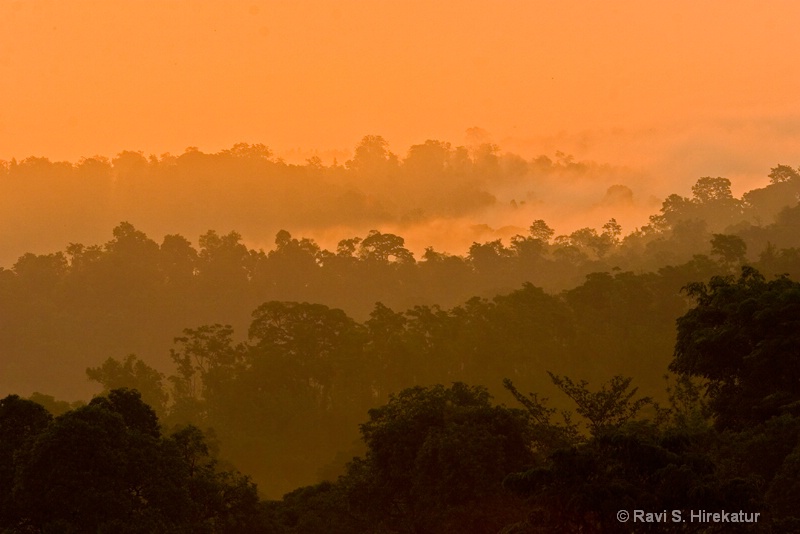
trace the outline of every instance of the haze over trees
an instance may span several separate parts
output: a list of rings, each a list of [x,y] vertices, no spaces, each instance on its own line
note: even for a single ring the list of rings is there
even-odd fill
[[[251,247],[238,232],[202,232],[196,244],[177,232],[156,240],[130,222],[117,223],[105,244],[70,243],[63,251],[24,254],[0,275],[0,403],[0,518],[4,529],[199,532],[336,532],[465,532],[549,530],[613,532],[620,507],[736,509],[764,513],[763,529],[796,530],[798,430],[797,319],[800,266],[800,173],[783,164],[771,169],[769,186],[735,197],[726,177],[701,177],[688,197],[671,194],[643,228],[625,230],[616,218],[560,236],[545,218],[534,218],[508,240],[476,241],[460,255],[429,248],[415,254],[402,235],[381,228],[382,222],[415,215],[399,211],[415,205],[436,214],[492,204],[481,184],[524,174],[537,165],[569,167],[574,162],[513,161],[489,145],[470,150],[432,141],[412,148],[404,160],[390,153],[383,138],[368,136],[345,165],[286,166],[260,145],[239,145],[215,155],[192,150],[172,160],[124,153],[111,162],[89,159],[76,166],[34,160],[4,164],[2,179],[28,187],[92,177],[133,214],[153,198],[166,222],[194,208],[196,220],[211,227],[215,215],[236,206],[244,219],[275,208],[279,214],[294,193],[320,195],[319,206],[332,206],[376,229],[341,236],[334,248],[292,233],[290,217],[268,250]],[[234,171],[249,180],[249,200],[225,190],[218,176]],[[367,195],[350,197],[341,187],[349,180]],[[211,192],[220,200],[212,210],[198,192]],[[391,184],[400,184],[391,199],[379,197]],[[268,191],[274,204],[259,204]]]
[[[589,325],[608,314],[617,314],[619,335],[651,337],[651,333],[628,328],[629,319],[651,320],[665,332],[657,337],[661,362],[669,355],[671,322],[686,306],[676,293],[683,285],[721,272],[734,273],[742,261],[755,265],[766,274],[798,273],[797,171],[781,164],[770,172],[770,185],[735,198],[725,177],[698,178],[690,198],[671,194],[646,226],[627,232],[614,217],[598,228],[587,227],[559,236],[546,221],[536,218],[509,240],[476,241],[461,255],[442,252],[430,247],[415,255],[400,234],[377,230],[339,238],[336,248],[324,248],[315,241],[280,229],[268,250],[250,248],[238,232],[204,231],[195,243],[181,234],[168,234],[156,241],[129,222],[117,223],[105,244],[70,244],[60,252],[21,255],[9,269],[0,268],[3,368],[0,385],[7,393],[43,390],[73,400],[97,391],[82,379],[81,369],[105,360],[135,354],[162,372],[169,372],[171,342],[183,329],[218,323],[231,325],[242,341],[255,308],[268,301],[313,302],[340,309],[359,322],[367,321],[378,302],[396,313],[422,306],[455,309],[476,296],[489,300],[530,283],[563,301]],[[126,165],[131,168],[113,181],[115,188],[132,179],[132,186],[151,188],[156,202],[177,202],[158,211],[166,214],[190,205],[161,189],[183,180],[181,195],[194,194],[190,182],[214,184],[215,173],[235,168],[248,169],[261,187],[274,187],[269,169],[300,173],[302,168],[274,162],[264,146],[240,145],[212,156],[190,151],[168,167],[121,153],[118,172]],[[459,150],[433,141],[413,148],[405,160],[392,157],[381,138],[366,137],[349,163],[338,170],[316,163],[314,172],[377,176],[425,168],[434,183],[458,188],[462,177],[448,182],[448,173],[456,172]],[[40,161],[6,165],[6,180],[18,185],[56,182],[101,167],[113,176],[113,165],[83,163],[79,170]],[[463,153],[467,176],[478,176],[480,167],[503,168],[491,146],[484,149],[484,162],[477,154]],[[610,331],[603,334],[621,353],[636,351]],[[32,173],[37,166],[62,169],[65,177]],[[612,298],[639,299],[637,310],[616,304]],[[218,210],[239,213],[225,204],[225,193],[220,191]],[[422,153],[442,164],[423,166]],[[630,294],[612,297],[608,290],[613,287]],[[444,188],[437,198],[449,202],[451,195]],[[600,332],[588,327],[586,334],[596,339]],[[197,216],[214,218],[202,209]]]
[[[42,253],[64,248],[70,242],[98,243],[106,239],[108,230],[125,219],[152,236],[179,233],[193,240],[209,229],[240,232],[250,247],[267,249],[280,229],[313,237],[330,249],[349,235],[365,236],[372,228],[405,236],[418,258],[427,245],[453,253],[463,253],[472,242],[508,238],[525,231],[532,220],[543,218],[561,234],[586,226],[599,227],[613,216],[622,224],[626,233],[641,225],[674,186],[657,185],[653,178],[622,167],[577,160],[562,152],[525,159],[481,139],[468,146],[457,146],[445,141],[429,140],[394,154],[381,136],[365,136],[348,160],[325,162],[314,156],[302,164],[286,164],[264,145],[241,143],[213,154],[189,146],[182,154],[151,155],[127,150],[112,157],[92,156],[73,163],[32,156],[0,163],[0,179],[5,193],[0,197],[0,265],[8,267],[24,252]],[[689,191],[690,174],[679,189]],[[780,206],[768,206],[769,215],[777,213]],[[50,224],[50,221],[69,221],[69,225]],[[772,197],[780,203],[788,197]]]

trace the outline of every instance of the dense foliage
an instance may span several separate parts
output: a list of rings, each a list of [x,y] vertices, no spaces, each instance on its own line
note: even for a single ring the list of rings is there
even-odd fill
[[[95,397],[89,404],[53,418],[41,405],[12,395],[0,400],[0,439],[3,449],[0,459],[3,476],[0,516],[0,528],[13,532],[192,532],[254,532],[258,499],[254,485],[238,472],[219,470],[205,437],[198,428],[190,426],[177,429],[167,436],[162,436],[156,415],[135,390],[115,389],[105,397]]]
[[[218,323],[232,325],[242,338],[249,325],[251,310],[268,301],[311,302],[342,310],[360,322],[368,319],[377,301],[394,310],[410,310],[417,306],[450,309],[475,296],[491,298],[530,283],[553,295],[563,292],[569,300],[589,299],[579,312],[595,316],[578,319],[578,328],[592,336],[613,340],[615,332],[595,331],[594,325],[615,325],[620,332],[648,336],[640,322],[649,318],[666,328],[686,309],[675,302],[675,294],[685,284],[719,274],[732,274],[743,261],[754,265],[767,276],[785,273],[800,276],[800,209],[796,205],[800,179],[794,169],[781,164],[770,173],[771,185],[734,198],[727,178],[699,178],[690,199],[672,194],[647,226],[627,233],[612,219],[600,229],[585,228],[557,237],[544,220],[537,220],[506,243],[499,240],[473,244],[465,255],[446,254],[429,248],[416,259],[401,236],[376,230],[341,240],[335,250],[323,249],[313,239],[295,237],[285,230],[277,232],[272,250],[248,248],[240,234],[206,231],[194,244],[181,234],[166,235],[158,242],[127,221],[114,227],[111,240],[99,245],[70,244],[61,252],[22,255],[10,268],[0,268],[0,359],[0,390],[47,391],[64,398],[85,398],[96,391],[82,380],[82,369],[110,357],[121,358],[132,352],[163,372],[171,368],[168,353],[172,339],[185,328]],[[281,165],[258,156],[258,148],[241,147],[216,155],[186,154],[172,163],[142,162],[125,167],[133,155],[120,156],[117,183],[158,185],[174,179],[189,180],[245,165],[254,179],[269,184],[270,168]],[[3,168],[10,185],[57,180],[45,162],[29,162]],[[608,274],[633,273],[614,296],[588,294],[609,290]],[[651,335],[660,342],[654,351],[666,356],[671,339]],[[601,355],[604,360],[629,344],[618,344]],[[356,164],[341,172],[358,173]],[[177,197],[155,193],[153,199]],[[638,375],[638,369],[625,369],[625,373]]]
[[[507,378],[504,386],[520,408],[493,405],[486,388],[461,384],[410,388],[393,395],[360,426],[364,450],[327,482],[297,489],[278,501],[258,501],[254,484],[237,472],[221,469],[203,432],[195,426],[182,426],[163,437],[158,417],[135,390],[117,389],[54,417],[38,403],[11,395],[0,401],[0,522],[9,531],[220,532],[496,532],[619,532],[618,509],[723,510],[762,514],[759,522],[740,525],[747,532],[793,532],[800,528],[800,490],[797,486],[800,422],[797,412],[793,315],[799,285],[784,277],[769,282],[748,266],[739,278],[718,278],[688,287],[697,304],[679,319],[679,336],[671,366],[678,374],[664,406],[639,395],[630,378],[615,376],[595,390],[588,383],[550,373],[550,382],[575,405],[571,411],[554,409],[538,393],[524,394]],[[188,331],[173,356],[181,371],[174,379],[174,394],[185,393],[166,413],[175,418],[180,407],[229,432],[224,420],[237,414],[224,411],[225,401],[244,403],[260,389],[243,390],[252,367],[289,365],[321,369],[339,361],[342,349],[359,337],[359,326],[340,312],[309,304],[270,304],[256,309],[250,344],[233,344],[225,326]],[[280,404],[259,416],[268,433],[281,432],[280,409],[302,419],[327,412],[332,402],[351,402],[349,393],[339,400],[335,373],[321,373],[318,380],[279,384],[253,380],[264,394],[265,410],[278,397],[304,392],[298,405]],[[95,375],[156,385],[160,376],[135,359],[111,361],[91,372]],[[712,532],[716,526],[676,524],[636,525],[636,532]],[[304,319],[294,332],[286,316]],[[325,425],[322,418],[304,422],[313,427]],[[302,331],[302,324],[317,324],[316,328]]]
[[[501,242],[475,243],[464,258],[428,250],[418,262],[399,236],[379,232],[341,241],[335,253],[281,230],[270,252],[247,249],[238,234],[204,233],[197,249],[182,236],[170,235],[159,244],[127,222],[115,227],[112,240],[101,246],[70,245],[65,253],[23,255],[11,269],[0,269],[0,341],[5,389],[51,382],[58,397],[89,391],[76,379],[84,373],[104,391],[84,406],[37,393],[26,399],[11,394],[0,401],[0,521],[6,530],[25,532],[417,532],[617,532],[616,509],[738,509],[764,514],[752,532],[789,532],[800,529],[798,331],[800,290],[788,275],[800,274],[800,209],[795,203],[800,176],[790,167],[773,168],[772,185],[735,199],[725,178],[701,178],[689,199],[672,195],[646,228],[623,237],[616,222],[557,238],[541,219],[506,246]],[[673,372],[669,389],[662,393],[662,374]],[[639,396],[630,376],[650,396]]]

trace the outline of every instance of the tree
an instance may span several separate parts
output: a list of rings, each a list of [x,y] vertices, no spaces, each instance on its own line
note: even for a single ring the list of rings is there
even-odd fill
[[[148,162],[141,152],[123,151],[113,158],[111,162],[115,173],[122,183],[129,183],[137,177],[142,177],[147,170]]]
[[[61,252],[47,255],[37,255],[30,253],[26,253],[17,260],[13,267],[19,281],[29,289],[31,293],[52,293],[64,279],[68,271],[68,267],[65,255]]]
[[[354,238],[339,240],[337,247],[337,256],[348,258],[351,258],[355,254],[357,247],[362,240],[360,237],[354,237]]]
[[[468,259],[478,273],[488,276],[498,277],[507,268],[509,259],[512,257],[512,252],[501,243],[503,242],[499,239],[481,244],[474,242],[469,249]]]
[[[271,150],[266,146],[260,143],[251,145],[246,143],[236,143],[229,149],[223,150],[220,154],[242,159],[269,160],[273,155]]]
[[[595,436],[619,427],[634,419],[645,406],[654,404],[650,397],[634,398],[638,392],[638,388],[629,389],[632,381],[630,377],[615,376],[606,384],[601,385],[601,389],[596,392],[588,391],[588,381],[582,380],[576,384],[568,377],[561,377],[548,372],[555,385],[571,399],[575,402],[577,413],[587,420],[590,433]]]
[[[688,295],[695,300],[696,306],[678,319],[678,334],[670,370],[677,373],[705,378],[711,407],[719,427],[739,429],[784,413],[800,414],[800,284],[783,277],[768,281],[752,267],[742,267],[741,275],[737,281],[730,277],[713,277],[709,283],[691,283],[685,289]]]
[[[649,218],[652,225],[658,230],[662,231],[671,228],[681,220],[691,217],[693,210],[693,204],[689,199],[676,194],[670,194],[663,202],[659,215],[653,215]]]
[[[546,222],[542,219],[538,219],[533,222],[529,228],[530,235],[535,239],[542,241],[546,245],[554,235],[554,230],[548,226]]]
[[[395,312],[381,303],[377,303],[365,324],[367,331],[368,339],[365,350],[371,360],[375,360],[382,376],[378,380],[385,390],[383,394],[387,391],[396,391],[413,383],[412,375],[413,371],[411,363],[413,356],[413,350],[410,346],[407,334],[408,320],[403,313]]]
[[[548,398],[542,398],[536,393],[523,394],[514,386],[512,381],[506,378],[503,382],[504,386],[527,411],[528,423],[531,434],[532,446],[537,455],[537,460],[541,461],[551,454],[560,449],[567,448],[578,444],[582,439],[578,427],[571,419],[571,415],[567,412],[561,412],[563,422],[554,422],[553,417],[558,410],[547,406]]]
[[[165,414],[168,397],[163,385],[164,375],[146,364],[131,353],[122,362],[113,358],[109,358],[99,367],[86,369],[86,373],[89,379],[103,385],[105,395],[112,390],[120,388],[128,388],[135,389],[140,392],[144,401],[155,409],[157,413]]]
[[[387,404],[369,411],[369,420],[361,426],[362,436],[369,449],[365,458],[353,462],[341,483],[349,487],[351,506],[374,527],[410,532],[463,531],[496,531],[519,515],[519,503],[502,491],[500,484],[506,473],[525,465],[531,458],[524,415],[520,411],[491,405],[489,393],[483,388],[456,383],[449,388],[439,385],[428,388],[414,387],[392,396]]]
[[[766,498],[775,517],[774,521],[787,532],[797,530],[800,525],[800,480],[800,444],[791,453],[785,457],[780,469],[773,480],[766,494]]]
[[[96,531],[114,519],[131,517],[137,507],[137,498],[133,489],[139,481],[129,478],[133,474],[137,479],[154,466],[152,462],[139,466],[130,465],[127,453],[132,453],[122,416],[97,404],[69,412],[59,417],[40,434],[20,461],[14,495],[22,522],[40,530],[60,528],[64,531],[81,528]],[[140,448],[136,455],[145,455],[144,450]],[[150,439],[149,444],[154,448],[155,442]]]
[[[519,235],[515,235],[510,239],[511,245],[509,248],[513,252],[518,268],[533,270],[535,265],[541,260],[545,249],[546,242],[536,238]]]
[[[183,329],[184,336],[175,338],[177,348],[170,350],[171,357],[177,368],[178,374],[170,377],[173,387],[173,405],[171,409],[171,417],[179,421],[201,421],[208,417],[208,410],[213,405],[223,403],[221,398],[230,392],[230,384],[237,376],[243,365],[245,348],[243,344],[236,344],[233,339],[234,329],[229,325],[214,324],[201,326],[195,329]]]
[[[800,173],[796,170],[789,166],[782,164],[770,169],[772,170],[768,175],[772,184],[794,181],[800,181]]]
[[[666,428],[661,424],[667,414],[657,408],[655,420],[640,419],[638,415],[641,409],[653,402],[647,397],[635,399],[636,389],[630,389],[631,379],[616,376],[595,392],[589,390],[585,381],[578,382],[550,374],[552,381],[576,403],[576,413],[588,422],[590,435],[579,435],[569,412],[564,413],[565,425],[550,422],[555,410],[549,408],[534,394],[522,396],[508,380],[505,385],[527,409],[531,419],[533,436],[541,439],[535,445],[548,444],[540,450],[543,454],[526,470],[511,474],[504,480],[504,487],[529,498],[530,514],[526,521],[516,525],[514,532],[616,532],[620,528],[614,512],[620,509],[678,510],[692,508],[753,509],[757,482],[751,477],[745,480],[733,478],[718,472],[708,451],[709,436],[681,427]],[[683,524],[657,524],[657,532],[686,532]],[[652,532],[643,524],[641,532]]]
[[[400,264],[405,264],[414,263],[413,254],[404,247],[405,241],[402,237],[388,233],[384,234],[376,230],[371,230],[366,238],[361,241],[359,245],[359,257],[367,262],[375,264],[384,264],[389,263],[390,259]]]
[[[281,502],[271,503],[269,511],[273,524],[271,532],[278,532],[288,534],[327,534],[333,532],[340,534],[358,534],[371,531],[375,526],[353,515],[347,501],[347,487],[329,482],[323,482],[314,486],[301,487],[285,495]]]
[[[157,416],[153,408],[143,402],[141,395],[136,389],[121,388],[111,390],[107,396],[99,396],[92,399],[88,406],[99,406],[121,416],[128,431],[155,438],[159,438],[161,434]]]
[[[731,479],[718,472],[704,440],[681,433],[661,432],[657,426],[647,422],[630,422],[578,445],[555,451],[543,462],[525,471],[511,474],[504,480],[504,488],[528,497],[530,513],[526,522],[516,525],[514,532],[528,533],[549,532],[620,532],[620,524],[616,515],[617,510],[688,510],[692,509],[761,510],[757,500],[757,482],[752,479]],[[665,523],[636,526],[636,532],[659,532],[680,533],[687,532],[685,523],[673,523],[670,516]],[[688,522],[688,512],[684,512],[684,521]]]
[[[253,318],[248,335],[255,348],[263,353],[296,360],[300,365],[309,366],[315,361],[325,361],[352,347],[358,332],[356,323],[341,310],[317,304],[272,301],[261,305],[253,313]]]
[[[108,265],[108,269],[103,273],[106,279],[98,282],[107,284],[117,296],[123,296],[134,302],[145,300],[158,286],[161,279],[159,271],[159,246],[143,232],[138,230],[131,224],[127,222],[122,222],[112,230],[114,238],[104,245],[106,253],[103,259]]]
[[[235,471],[221,471],[202,431],[193,425],[188,425],[173,432],[166,441],[165,446],[171,453],[175,453],[181,467],[184,487],[192,499],[191,514],[188,523],[193,525],[201,531],[227,533],[254,532],[258,526],[258,518],[256,514],[258,499],[255,485],[248,478]]]
[[[266,262],[264,262],[261,282],[269,287],[270,294],[278,298],[291,297],[297,300],[303,295],[318,289],[315,283],[317,273],[319,269],[318,260],[320,256],[321,249],[313,240],[305,238],[299,240],[292,237],[288,231],[282,230],[277,233],[275,240],[276,249],[268,253]]]
[[[692,186],[692,190],[695,202],[701,203],[705,203],[722,200],[731,200],[733,197],[730,189],[731,183],[729,179],[720,177],[703,177],[697,180],[696,184]]]
[[[15,456],[21,451],[45,428],[50,424],[52,417],[42,406],[32,401],[22,399],[16,395],[10,395],[0,400],[0,528],[9,524],[13,516],[12,491],[15,475]]]
[[[369,135],[364,137],[356,148],[354,156],[352,160],[345,163],[348,168],[360,173],[371,174],[379,174],[387,172],[389,169],[397,167],[398,163],[397,157],[388,150],[388,143],[383,137],[375,135]]]
[[[245,284],[252,273],[251,253],[241,241],[241,235],[235,232],[222,236],[218,235],[215,231],[211,230],[199,237],[200,252],[198,259],[199,278],[204,281],[209,289],[218,292],[222,292],[226,289],[231,289],[235,291]]]
[[[612,218],[613,223],[610,222],[603,226],[607,230],[602,235],[598,235],[595,229],[586,227],[575,231],[569,237],[569,241],[571,245],[580,247],[582,249],[588,249],[593,251],[598,258],[602,258],[610,248],[615,245],[618,233],[613,232],[621,232],[620,228],[616,228],[616,222]]]
[[[255,486],[238,473],[218,470],[201,431],[185,427],[166,439],[161,436],[157,416],[135,390],[115,389],[106,397],[97,397],[87,406],[67,412],[47,424],[31,437],[26,448],[16,455],[12,513],[0,526],[15,531],[58,532],[110,532],[133,533],[158,532],[218,532],[222,533],[251,532],[255,530],[257,496]]]
[[[447,169],[452,151],[449,143],[433,140],[426,140],[424,144],[411,146],[403,163],[404,170],[420,178],[424,178],[429,181],[442,178]]]
[[[178,288],[185,289],[190,285],[194,277],[198,259],[198,253],[187,239],[180,235],[166,235],[160,247],[159,262],[159,267],[166,283],[170,286]]]
[[[745,260],[745,255],[747,250],[747,246],[743,239],[735,235],[718,234],[714,234],[711,243],[712,247],[711,256],[717,256],[726,266],[731,267],[735,265],[741,265]]]
[[[362,329],[342,311],[318,304],[281,302],[268,302],[258,307],[253,313],[253,319],[248,334],[252,347],[249,356],[251,367],[254,373],[272,381],[279,377],[268,376],[278,371],[282,383],[280,387],[292,390],[300,397],[294,401],[311,400],[319,407],[330,408],[335,401],[343,401],[353,395],[357,396],[362,392],[341,386],[358,371],[362,341]]]
[[[58,416],[71,410],[79,408],[85,405],[85,402],[81,401],[68,402],[61,400],[57,400],[53,395],[46,395],[38,392],[34,392],[30,396],[28,400],[32,401],[42,406],[53,416]]]
[[[622,234],[622,226],[617,222],[615,218],[611,218],[608,222],[603,225],[603,230],[602,237],[608,242],[610,246],[617,246],[620,241],[620,237]]]

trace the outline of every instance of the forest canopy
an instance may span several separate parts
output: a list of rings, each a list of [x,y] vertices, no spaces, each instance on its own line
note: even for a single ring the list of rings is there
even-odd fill
[[[251,479],[220,465],[208,435],[192,424],[177,424],[167,436],[161,431],[169,419],[189,417],[220,429],[222,439],[236,441],[236,432],[223,423],[238,414],[220,412],[231,399],[239,405],[257,390],[243,391],[247,382],[264,384],[266,407],[279,395],[294,398],[284,407],[316,428],[342,407],[331,403],[333,386],[313,380],[271,385],[238,377],[265,364],[275,372],[302,377],[310,356],[330,364],[333,377],[342,363],[336,348],[347,350],[349,336],[305,334],[294,340],[278,327],[286,313],[342,326],[342,314],[313,305],[265,306],[255,311],[251,348],[231,344],[226,327],[187,331],[173,357],[182,374],[174,379],[174,394],[197,392],[188,382],[201,386],[188,413],[178,396],[161,419],[136,390],[117,388],[53,417],[41,404],[12,395],[0,400],[0,524],[14,531],[59,529],[137,532],[204,532],[353,533],[376,529],[388,532],[462,532],[619,531],[618,509],[669,509],[680,514],[699,509],[720,510],[738,518],[745,532],[792,532],[798,528],[797,461],[800,433],[796,375],[765,372],[753,382],[725,378],[737,366],[719,358],[718,345],[749,346],[740,339],[749,338],[755,369],[796,370],[796,350],[791,350],[800,295],[800,284],[782,277],[768,283],[756,270],[745,266],[740,277],[716,277],[688,288],[696,304],[678,319],[678,339],[671,367],[677,373],[665,407],[640,394],[630,379],[618,375],[592,389],[589,382],[549,373],[554,386],[573,403],[571,409],[556,410],[538,393],[523,393],[507,378],[503,385],[516,402],[516,407],[495,404],[485,387],[456,382],[451,385],[415,386],[390,395],[359,427],[364,448],[326,481],[291,491],[280,500],[259,501]],[[259,435],[262,464],[282,455],[279,450],[263,446],[287,438],[277,414],[258,409],[238,420],[240,439]],[[763,325],[741,332],[741,312],[774,319]],[[657,531],[704,532],[707,526],[671,522]],[[110,361],[91,372],[102,381],[109,370],[119,371],[119,362]],[[144,375],[141,385],[160,383],[157,374]],[[258,435],[256,430],[269,421],[278,426]],[[134,359],[124,362],[127,369],[145,369]],[[350,381],[351,391],[372,389]],[[742,403],[731,399],[742,399],[754,409],[741,412]],[[271,353],[263,348],[294,346]],[[757,451],[761,461],[747,461]]]
[[[128,150],[112,156],[89,156],[72,163],[35,156],[0,162],[0,182],[5,193],[0,198],[0,265],[7,267],[24,252],[42,253],[62,248],[68,242],[101,242],[109,229],[125,219],[151,234],[179,233],[192,239],[210,229],[240,232],[249,247],[266,248],[281,228],[314,238],[329,249],[348,234],[363,235],[372,229],[403,235],[418,258],[427,246],[452,253],[463,253],[473,241],[507,239],[525,231],[532,220],[545,219],[560,234],[569,234],[586,226],[597,228],[615,217],[626,234],[647,224],[647,217],[675,187],[677,176],[667,185],[640,171],[605,163],[579,160],[563,152],[524,158],[487,141],[485,135],[461,147],[441,140],[427,140],[395,154],[382,136],[366,135],[346,159],[325,162],[313,155],[303,163],[285,163],[263,144],[240,143],[211,154],[190,146],[181,154],[149,154]],[[753,202],[790,205],[791,196],[754,195]],[[782,165],[775,175],[789,190],[793,181]],[[689,195],[692,175],[680,177],[679,192]],[[769,205],[769,214],[757,213],[766,224],[778,210],[778,205]],[[51,221],[70,221],[68,227]],[[699,199],[708,200],[701,189]]]
[[[686,508],[694,503],[770,514],[770,528],[795,528],[797,420],[796,279],[800,272],[800,173],[780,164],[769,174],[770,185],[735,197],[726,177],[700,177],[688,197],[670,194],[646,225],[627,233],[618,219],[559,235],[544,217],[531,220],[509,239],[475,240],[464,254],[411,249],[403,235],[378,227],[340,237],[334,248],[279,228],[269,249],[252,248],[238,232],[204,231],[194,243],[178,232],[155,239],[129,221],[118,223],[104,244],[71,243],[61,251],[22,254],[10,268],[0,268],[0,372],[3,494],[1,518],[10,529],[113,529],[134,520],[154,531],[228,531],[323,532],[333,521],[340,532],[361,532],[376,525],[388,532],[531,530],[535,524],[612,531],[619,502]],[[344,166],[286,166],[261,146],[241,145],[212,156],[190,150],[171,164],[130,156],[132,182],[158,191],[186,179],[215,184],[212,177],[233,165],[259,176],[277,169],[313,180],[332,172],[398,180],[418,160],[393,156],[380,138],[366,138]],[[464,163],[473,177],[507,167],[488,147],[483,161],[467,150]],[[421,148],[450,162],[425,173],[452,173],[459,150],[432,144]],[[5,164],[5,179],[18,180],[34,162]],[[48,498],[84,512],[84,523],[73,523],[69,511]],[[770,451],[760,466],[743,461],[765,447]],[[169,476],[160,480],[136,462],[156,466]],[[113,176],[119,161],[95,167]],[[65,181],[82,171],[62,166]],[[88,494],[104,505],[92,507],[82,500]]]

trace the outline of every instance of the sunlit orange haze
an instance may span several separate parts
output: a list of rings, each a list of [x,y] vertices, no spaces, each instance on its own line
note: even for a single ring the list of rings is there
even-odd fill
[[[263,143],[291,164],[318,154],[325,164],[344,162],[364,135],[381,135],[402,159],[410,146],[434,139],[464,146],[475,142],[476,126],[503,151],[528,159],[561,151],[579,161],[595,162],[581,179],[562,184],[555,180],[539,183],[525,210],[504,209],[532,189],[521,184],[486,186],[497,199],[495,207],[460,217],[431,217],[422,223],[397,222],[391,229],[406,236],[415,251],[428,244],[460,254],[471,242],[508,234],[538,218],[546,218],[561,234],[581,226],[598,226],[615,215],[627,232],[644,223],[669,192],[684,194],[700,175],[730,177],[737,193],[766,181],[769,168],[779,163],[796,165],[800,126],[799,5],[795,2],[637,2],[449,1],[429,2],[297,1],[106,1],[6,0],[0,6],[0,161],[36,156],[73,162],[99,154],[110,159],[124,150],[179,155],[190,145],[212,154],[240,142]],[[108,239],[111,226],[131,215],[111,212],[105,227],[70,227],[70,220],[50,220],[46,204],[0,203],[0,265],[10,266],[21,253],[60,250],[69,242],[98,243]],[[219,231],[240,230],[249,243],[268,248],[279,227],[329,243],[369,229],[348,225],[322,227],[270,219],[262,233],[243,231],[221,216],[203,226],[167,227],[148,217],[130,221],[155,238],[178,231],[195,241],[199,232],[218,224]],[[620,183],[632,190],[632,201],[623,206],[604,201],[607,188]]]
[[[668,481],[701,489],[706,502],[727,503],[730,487],[762,511],[787,510],[797,463],[790,416],[794,337],[755,341],[782,310],[753,271],[737,286],[720,281],[689,315],[690,299],[678,289],[753,262],[766,275],[800,272],[800,2],[735,0],[0,0],[0,418],[24,405],[15,393],[66,410],[102,391],[134,387],[158,411],[165,439],[170,426],[213,427],[222,466],[233,465],[256,482],[264,499],[344,474],[353,478],[264,505],[258,521],[327,524],[362,496],[383,522],[399,518],[383,531],[500,531],[472,518],[486,517],[520,532],[541,518],[581,516],[589,529],[611,524],[595,512],[575,512],[561,497],[578,492],[578,502],[605,503],[560,477],[564,446],[587,466],[586,476],[634,492],[645,485],[675,495]],[[1,427],[0,442],[0,527],[49,530],[16,511],[77,514],[71,501],[52,496],[84,493],[113,501],[107,508],[163,526],[155,503],[177,494],[174,517],[234,509],[225,496],[212,505],[192,505],[189,494],[220,495],[196,432],[184,427],[168,448],[130,392],[48,423],[42,411],[22,435]],[[748,299],[756,326],[739,335],[739,325],[703,302],[726,292]],[[785,461],[773,454],[772,480],[739,462],[759,448],[784,450]],[[125,486],[98,470],[108,489],[73,491],[89,480],[83,458],[125,476]],[[672,402],[674,425],[657,423],[668,411],[649,410],[655,424],[626,422],[652,408],[638,394]],[[406,387],[457,382],[450,393],[412,390],[410,404],[391,404]],[[731,396],[695,397],[697,372]],[[587,439],[558,414],[576,400]],[[528,409],[530,417],[491,407],[487,394]],[[717,358],[735,342],[757,348],[738,351],[722,369]],[[383,462],[380,441],[411,463]],[[726,387],[755,368],[758,379],[741,380],[741,399]],[[197,485],[184,487],[168,471],[188,472]],[[664,391],[664,372],[688,379]],[[258,531],[213,519],[214,527]]]

